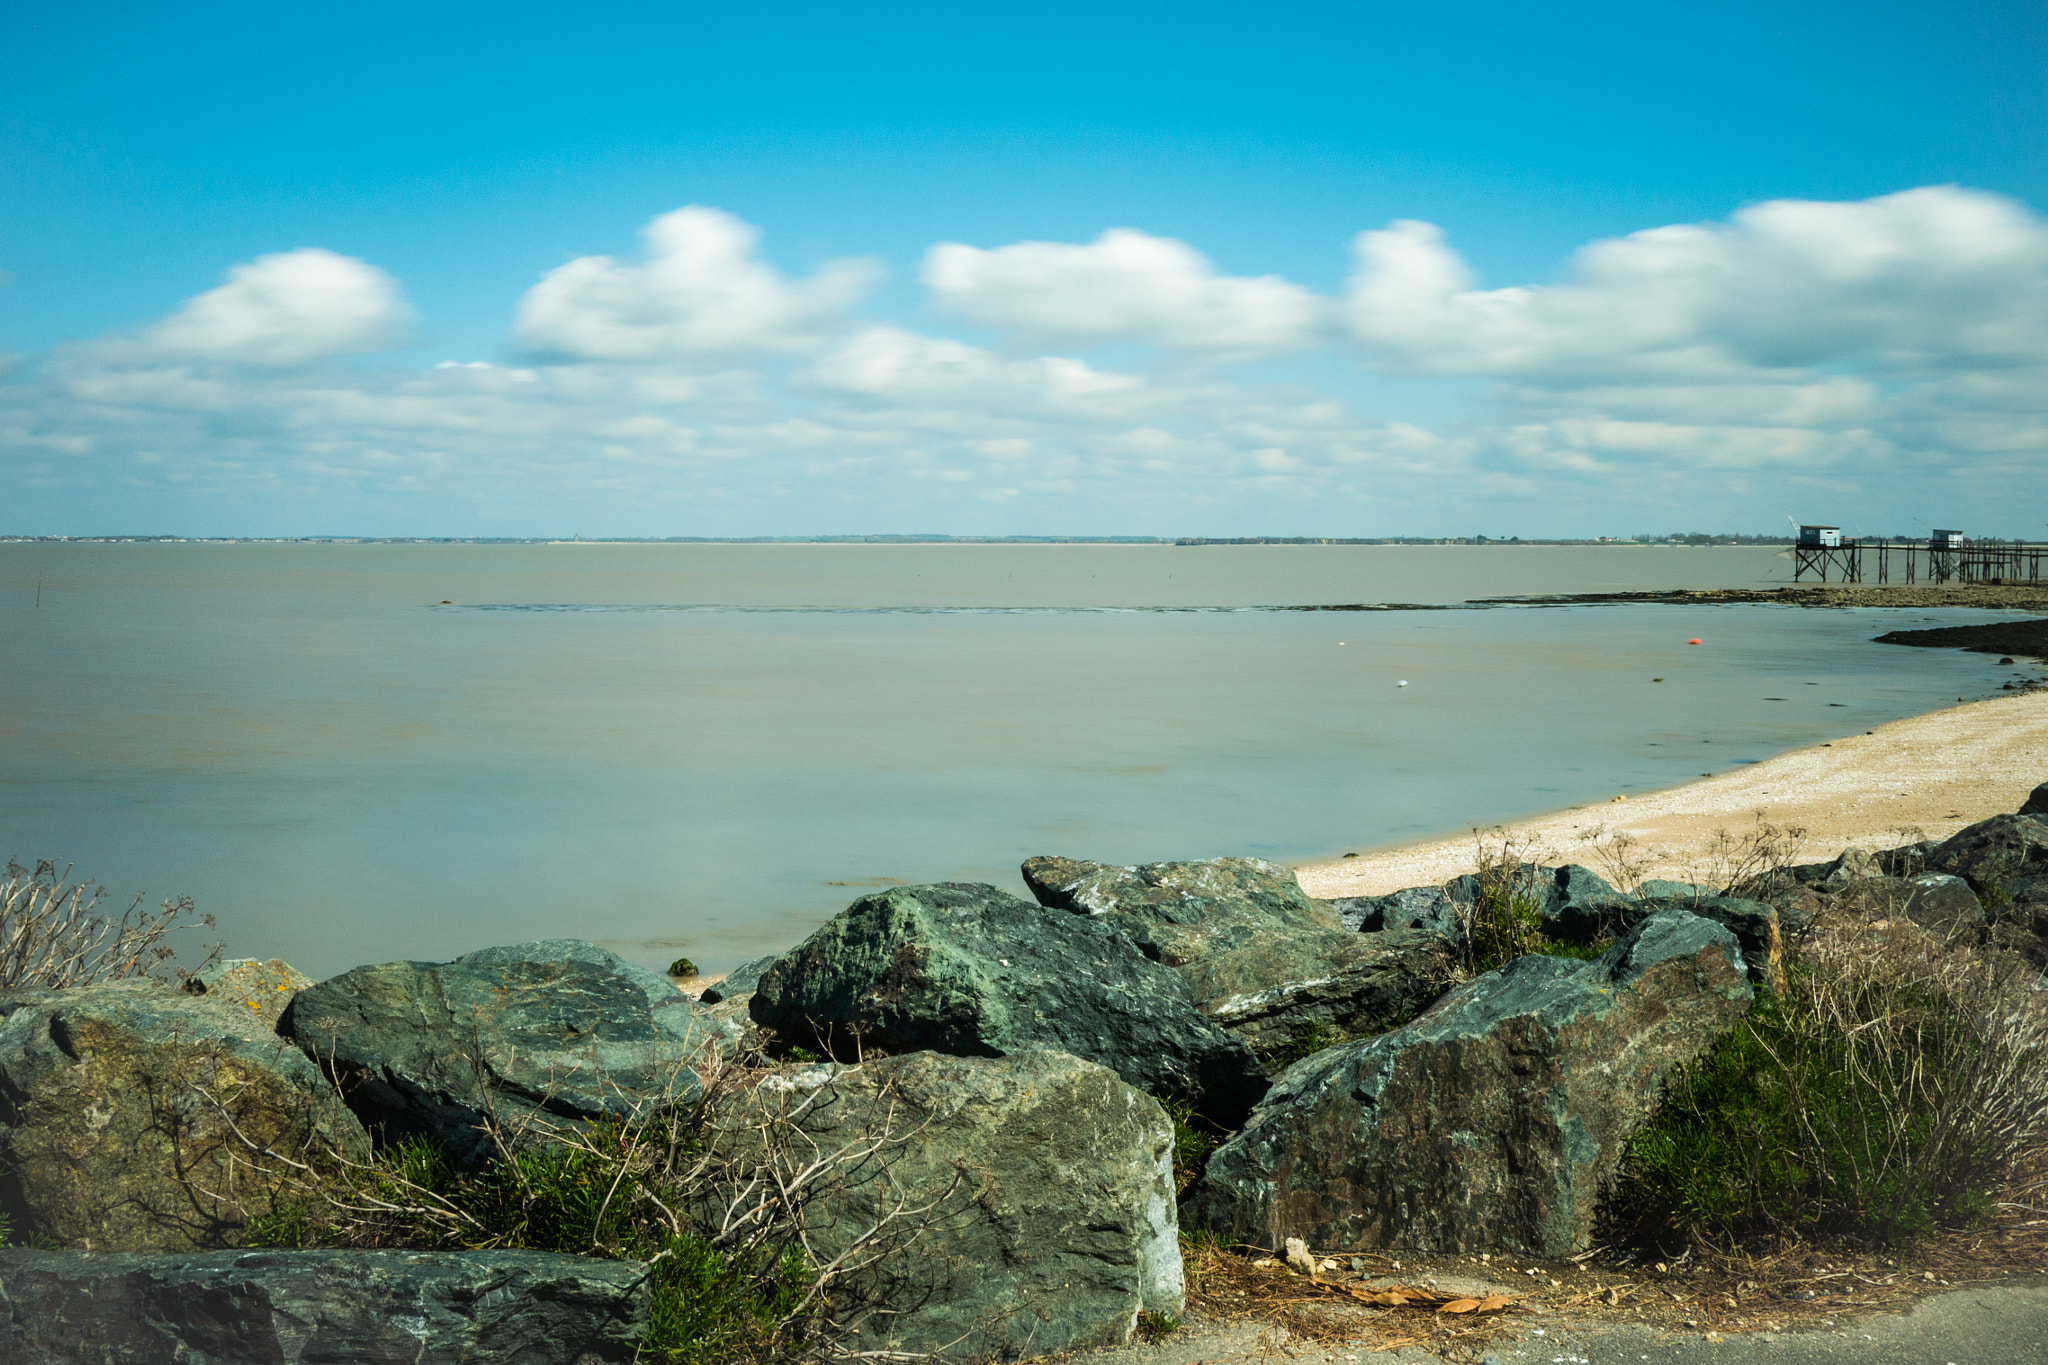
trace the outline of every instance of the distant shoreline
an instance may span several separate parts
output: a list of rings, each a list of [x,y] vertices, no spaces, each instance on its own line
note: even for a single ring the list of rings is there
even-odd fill
[[[2048,690],[1993,698],[1908,718],[1665,790],[1529,816],[1483,832],[1491,843],[1506,835],[1530,861],[1584,864],[1607,876],[1613,833],[1623,831],[1635,841],[1641,876],[1714,881],[1716,831],[1740,836],[1760,818],[1776,825],[1802,827],[1801,859],[1823,860],[1850,846],[1881,849],[1921,838],[1944,838],[1972,822],[2018,809],[2034,786],[2048,779]],[[1363,851],[1355,856],[1296,864],[1297,877],[1308,894],[1322,899],[1381,894],[1407,887],[1440,884],[1475,867],[1477,834],[1467,833]]]
[[[1647,549],[1779,548],[1793,545],[1792,537],[1721,535],[1696,539],[1640,540],[1607,538],[1373,537],[1243,537],[1028,535],[994,536],[872,533],[810,536],[532,537],[386,536],[189,536],[165,534],[46,535],[0,534],[0,544],[127,543],[141,544],[480,545],[801,545],[824,544],[941,545],[1123,545],[1196,547],[1281,546],[1549,547]]]

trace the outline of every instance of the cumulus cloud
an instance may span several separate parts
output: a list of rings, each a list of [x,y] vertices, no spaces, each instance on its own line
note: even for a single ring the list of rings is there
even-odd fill
[[[1856,203],[1769,202],[1715,223],[1660,227],[1584,247],[1554,284],[1488,289],[1434,226],[1404,221],[1357,238],[1357,273],[1335,301],[1278,280],[1232,280],[1183,243],[1115,231],[1089,245],[934,246],[924,268],[934,298],[958,315],[1012,333],[1000,350],[855,316],[866,267],[836,266],[793,280],[763,261],[754,228],[713,209],[688,208],[651,223],[644,262],[584,259],[552,273],[524,297],[515,340],[530,352],[519,366],[461,358],[414,369],[317,365],[400,337],[410,315],[396,284],[373,266],[319,250],[265,257],[232,270],[226,283],[135,334],[0,360],[0,505],[70,508],[132,489],[140,507],[194,489],[192,506],[240,507],[262,498],[433,498],[450,508],[520,504],[540,528],[576,499],[606,499],[635,516],[740,497],[829,506],[834,497],[972,506],[1031,498],[1129,506],[1155,526],[1213,507],[1255,525],[1259,498],[1354,509],[1401,498],[1465,507],[1492,498],[1571,509],[1659,503],[1693,521],[1734,516],[1764,494],[1816,478],[1912,507],[1938,492],[1963,525],[2048,492],[2048,224],[2011,200],[1939,186]],[[1228,363],[1313,343],[1360,359],[1371,379],[1354,383],[1316,361],[1237,372]],[[1053,338],[1158,340],[1181,354],[1142,353],[1115,367],[1055,352]],[[1575,509],[1559,529],[1611,531]],[[1064,503],[1047,502],[1043,524],[1064,524]],[[1189,347],[1218,363],[1189,367]]]
[[[413,315],[396,281],[376,266],[317,247],[261,256],[230,270],[226,284],[191,298],[176,311],[132,337],[98,343],[101,358],[124,363],[185,362],[291,367],[337,356],[382,350],[400,342]]]
[[[926,255],[921,276],[939,306],[974,323],[1045,337],[1097,340],[1132,338],[1164,346],[1249,355],[1297,349],[1314,341],[1327,304],[1308,291],[1277,276],[1250,278],[1220,275],[1206,257],[1181,241],[1122,228],[1108,230],[1090,245],[1030,241],[986,250],[957,243],[937,243]]]
[[[823,356],[808,372],[809,380],[820,387],[895,402],[923,402],[1078,415],[1123,412],[1144,401],[1143,384],[1137,377],[1098,370],[1079,360],[1057,357],[1008,359],[969,344],[889,327],[870,327]]]
[[[646,260],[635,266],[604,256],[582,257],[547,273],[520,301],[515,327],[516,339],[531,350],[584,359],[640,361],[782,349],[806,340],[865,294],[878,272],[870,262],[851,260],[829,263],[807,279],[790,280],[759,256],[759,229],[714,207],[691,205],[656,218],[642,229]]]
[[[1744,209],[1726,223],[1660,227],[1589,245],[1578,253],[1566,280],[1554,286],[1475,289],[1473,271],[1431,224],[1405,221],[1359,235],[1344,311],[1352,335],[1378,360],[1415,372],[1516,378],[1547,383],[1747,380],[1755,374],[1851,361],[1893,372],[2032,363],[2048,345],[2048,224],[2008,199],[1953,187],[1926,187],[1854,203],[1774,201]]]

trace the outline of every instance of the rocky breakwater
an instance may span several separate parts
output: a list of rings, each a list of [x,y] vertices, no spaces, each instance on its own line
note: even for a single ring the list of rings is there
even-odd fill
[[[1734,934],[1685,911],[1665,910],[1642,920],[1594,962],[1531,955],[1458,987],[1401,1030],[1313,1055],[1285,1072],[1239,1134],[1215,1152],[1187,1210],[1197,1223],[1269,1248],[1298,1236],[1311,1245],[1462,1251],[1497,1247],[1556,1257],[1585,1248],[1601,1185],[1614,1172],[1624,1139],[1649,1116],[1664,1075],[1743,1017],[1752,993]]]
[[[1093,920],[1119,933],[1149,959],[1179,974],[1201,1014],[1271,1057],[1299,1037],[1357,1036],[1407,1021],[1441,992],[1449,978],[1454,917],[1424,915],[1375,923],[1367,933],[1348,923],[1337,907],[1307,898],[1289,869],[1254,859],[1228,858],[1124,867],[1040,855],[1024,861],[1022,877],[1041,905]]]

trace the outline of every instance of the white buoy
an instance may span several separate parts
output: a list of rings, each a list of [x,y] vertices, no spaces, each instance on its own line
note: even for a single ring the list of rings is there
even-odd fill
[[[1403,688],[1407,687],[1409,684],[1407,680],[1400,680],[1397,684],[1398,687]]]

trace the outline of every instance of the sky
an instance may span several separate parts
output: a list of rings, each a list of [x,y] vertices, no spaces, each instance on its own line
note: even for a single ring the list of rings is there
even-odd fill
[[[1959,526],[1975,534],[2048,539],[2048,16],[2039,3],[1402,4],[672,5],[114,5],[16,0],[0,41],[0,534],[603,536],[851,534],[1599,536],[1682,530],[1769,532],[1813,520],[1874,534]]]

